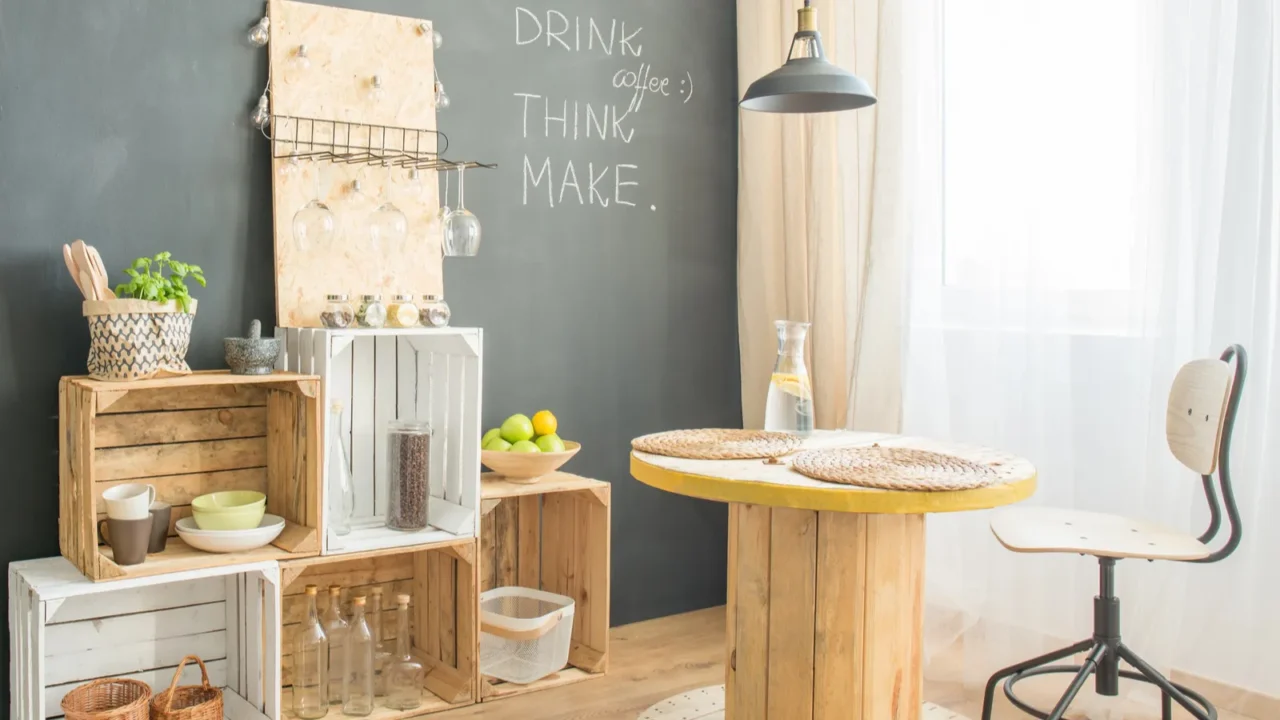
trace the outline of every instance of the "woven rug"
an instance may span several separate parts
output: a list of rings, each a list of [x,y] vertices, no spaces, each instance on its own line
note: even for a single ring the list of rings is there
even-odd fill
[[[801,438],[789,433],[736,429],[693,429],[661,432],[636,438],[632,442],[632,449],[643,452],[672,457],[715,460],[722,459],[750,459],[773,458],[787,454],[801,448]]]
[[[811,450],[798,454],[790,464],[794,470],[812,479],[871,488],[920,491],[953,491],[984,487],[1001,481],[997,470],[989,465],[939,453],[900,447],[874,446]]]

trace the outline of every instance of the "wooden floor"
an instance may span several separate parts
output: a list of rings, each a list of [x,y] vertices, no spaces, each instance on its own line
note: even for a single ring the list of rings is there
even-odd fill
[[[720,607],[614,628],[611,635],[610,670],[606,677],[518,697],[495,701],[430,716],[442,720],[483,717],[489,720],[634,720],[639,713],[657,701],[690,689],[724,682],[724,607]],[[951,687],[928,684],[924,697],[974,720],[980,717],[980,698]],[[1049,708],[1066,681],[1047,678],[1026,681],[1026,700]],[[1126,720],[1156,720],[1159,714],[1099,714],[1093,717],[1074,712],[1067,714],[1071,720],[1099,720],[1122,717]],[[995,720],[1026,720],[1025,716],[1000,700]],[[1219,720],[1253,720],[1223,710]],[[1174,718],[1191,717],[1178,710]]]

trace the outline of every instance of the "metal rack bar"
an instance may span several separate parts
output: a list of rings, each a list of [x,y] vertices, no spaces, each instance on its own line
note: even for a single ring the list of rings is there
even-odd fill
[[[423,170],[447,170],[461,167],[495,169],[497,164],[455,160],[445,157],[449,144],[448,136],[440,131],[282,115],[273,115],[266,133],[272,144],[272,157],[278,159],[292,158],[330,161],[336,163],[386,165]],[[423,149],[433,138],[438,150]]]

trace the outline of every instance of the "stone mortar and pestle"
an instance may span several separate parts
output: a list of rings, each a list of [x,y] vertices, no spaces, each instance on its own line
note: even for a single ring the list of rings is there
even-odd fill
[[[276,338],[261,338],[261,322],[256,319],[251,322],[248,335],[244,338],[224,338],[225,358],[232,374],[243,375],[263,375],[272,373],[280,350],[280,340]]]

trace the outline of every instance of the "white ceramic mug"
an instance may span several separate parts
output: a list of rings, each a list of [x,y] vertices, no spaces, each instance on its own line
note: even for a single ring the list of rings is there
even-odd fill
[[[103,497],[106,504],[108,517],[120,520],[138,520],[150,517],[150,507],[155,498],[155,487],[148,484],[131,483],[112,487],[103,492]]]

